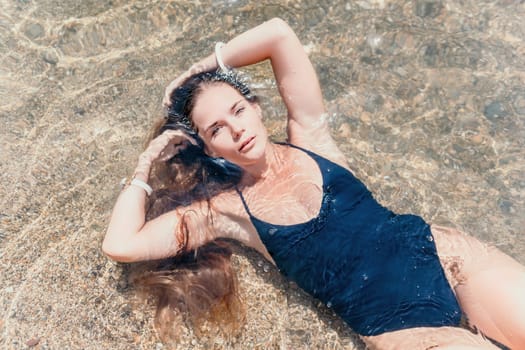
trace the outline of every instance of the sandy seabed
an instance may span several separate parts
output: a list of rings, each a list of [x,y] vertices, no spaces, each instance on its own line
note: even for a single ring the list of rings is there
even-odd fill
[[[257,253],[238,247],[234,258],[247,310],[247,321],[241,335],[233,340],[197,338],[184,326],[177,346],[163,345],[154,333],[152,308],[138,302],[129,278],[133,265],[114,264],[99,251],[112,205],[118,195],[120,179],[131,174],[150,124],[161,115],[160,101],[165,85],[194,61],[212,51],[213,45],[277,15],[283,18],[297,31],[319,73],[333,132],[354,169],[381,202],[397,212],[417,213],[430,222],[456,226],[497,246],[525,264],[524,214],[525,162],[525,3],[511,0],[483,1],[412,0],[312,1],[160,1],[0,0],[0,260],[0,348],[14,349],[364,349],[356,335],[328,310],[289,283]],[[277,141],[284,137],[284,109],[277,96],[268,63],[244,69],[261,97],[267,125]]]

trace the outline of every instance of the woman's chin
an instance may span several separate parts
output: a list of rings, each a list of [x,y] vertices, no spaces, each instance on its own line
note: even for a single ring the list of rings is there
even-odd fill
[[[234,159],[230,160],[234,163],[243,168],[249,167],[255,165],[260,162],[264,162],[266,157],[265,156],[265,145],[257,144],[252,147],[248,149],[243,152],[239,152]]]

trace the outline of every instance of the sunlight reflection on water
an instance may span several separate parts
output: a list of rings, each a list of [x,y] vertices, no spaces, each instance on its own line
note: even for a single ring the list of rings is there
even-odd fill
[[[512,0],[451,2],[442,0],[389,1],[366,0],[356,1],[200,1],[30,1],[0,0],[0,97],[3,102],[0,108],[0,190],[3,199],[0,211],[1,286],[0,297],[2,334],[0,342],[8,348],[19,348],[37,336],[42,347],[100,349],[156,348],[157,341],[150,328],[151,314],[130,312],[133,295],[126,280],[126,268],[109,263],[98,249],[111,208],[118,192],[118,181],[131,173],[145,134],[154,119],[161,116],[160,103],[165,84],[194,61],[211,52],[213,45],[272,17],[281,16],[295,29],[314,63],[322,85],[331,129],[357,176],[365,182],[381,202],[397,212],[412,212],[431,222],[454,225],[492,243],[525,263],[524,219],[525,153],[525,46],[524,3]],[[237,258],[251,310],[245,337],[232,348],[280,346],[322,348],[361,348],[357,339],[327,312],[320,310],[299,291],[287,285],[268,265],[258,266],[242,255]],[[244,69],[262,99],[265,121],[274,139],[283,141],[285,112],[271,77],[268,63]],[[193,337],[186,334],[182,343],[198,348]]]

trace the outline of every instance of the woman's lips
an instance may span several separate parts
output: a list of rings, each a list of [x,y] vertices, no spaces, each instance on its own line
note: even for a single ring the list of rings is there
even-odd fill
[[[239,148],[239,152],[243,152],[243,151],[248,149],[253,142],[252,142],[255,138],[255,136],[252,136],[242,143],[241,147]]]

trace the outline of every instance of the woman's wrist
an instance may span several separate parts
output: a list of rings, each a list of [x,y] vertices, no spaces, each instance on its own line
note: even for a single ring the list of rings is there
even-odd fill
[[[149,179],[149,172],[147,173],[142,169],[136,169],[133,174],[132,178],[130,179],[137,179],[139,180],[147,183]]]
[[[145,191],[148,196],[152,194],[153,191],[151,187],[148,183],[150,170],[151,170],[151,162],[145,162],[143,161],[138,164],[131,178],[127,185],[141,188]]]
[[[150,151],[146,150],[146,151],[142,153],[139,157],[135,170],[134,170],[132,178],[137,178],[143,181],[147,182],[148,180],[152,165],[156,156]]]
[[[150,196],[153,192],[153,188],[152,190],[151,186],[146,182],[135,177],[131,179],[130,186],[138,187],[139,188],[143,189],[148,196]]]
[[[151,187],[147,182],[149,176],[145,174],[141,171],[137,172],[136,170],[133,175],[130,179],[124,177],[121,181],[121,186],[122,190],[133,187],[136,188],[140,188],[149,196],[153,193],[153,189]]]
[[[215,51],[214,52],[202,59],[198,62],[194,64],[187,70],[186,74],[186,78],[201,73],[213,70],[218,68],[218,65],[216,60]]]

